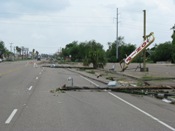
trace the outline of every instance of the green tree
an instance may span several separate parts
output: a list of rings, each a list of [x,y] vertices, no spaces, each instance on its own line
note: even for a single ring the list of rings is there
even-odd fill
[[[78,53],[78,57],[81,62],[83,62],[86,58],[87,60],[88,49],[86,45],[87,45],[87,42],[80,42],[79,47],[79,51],[76,53]]]
[[[175,47],[175,30],[172,35],[172,43]]]
[[[6,49],[5,50],[4,55],[7,59],[8,58],[11,56],[9,55],[13,55],[13,53]]]
[[[135,49],[136,48],[135,45],[131,44],[126,44],[124,41],[124,37],[119,37],[119,43],[118,52],[119,50],[118,54],[119,58],[117,61],[116,56],[116,42],[110,43],[108,43],[109,48],[106,52],[108,62],[113,62],[120,61],[133,52]]]
[[[108,45],[109,47],[106,52],[107,60],[109,62],[116,62],[117,61],[116,56],[116,44],[117,43],[113,42],[114,43],[108,42]]]
[[[175,53],[173,53],[172,56],[172,62],[175,63]],[[175,49],[174,50],[175,52]]]
[[[0,41],[0,58],[2,58],[2,56],[5,52],[6,50],[5,49],[4,42],[2,41]]]
[[[70,57],[71,59],[71,61],[79,60],[77,59],[79,58],[78,55],[79,50],[78,43],[77,41],[73,41],[72,43],[67,44],[65,48],[62,49],[62,56],[66,57]]]
[[[99,64],[103,64],[104,65],[106,64],[106,60],[105,51],[103,50],[103,46],[99,43],[98,43],[94,40],[92,40],[88,42],[86,46],[88,50],[87,58],[88,62],[93,64],[93,68],[98,68]]]
[[[135,45],[129,44],[125,44],[127,45],[123,45],[119,46],[119,60],[121,60],[125,58],[129,55],[136,49]]]
[[[173,61],[173,52],[175,51],[174,48],[174,47],[171,42],[164,42],[166,43],[162,43],[156,46],[156,48],[155,48],[153,53],[151,54],[151,58],[154,62],[161,61]]]
[[[0,49],[3,50],[5,49],[4,42],[2,41],[0,41]]]
[[[171,28],[173,31],[173,33],[171,37],[172,39],[172,43],[175,47],[175,25]]]
[[[0,58],[2,58],[4,54],[4,57],[8,57],[12,54],[14,54],[8,50],[5,46],[5,43],[2,41],[0,41]]]
[[[72,43],[66,45],[66,47],[62,49],[61,57],[67,57],[71,56],[71,60],[74,61],[81,61],[85,64],[83,65],[90,65],[88,64],[92,63],[94,68],[97,68],[99,64],[103,64],[103,66],[106,62],[105,51],[103,50],[103,46],[99,43],[98,43],[94,40],[90,40],[92,41],[81,42],[79,45],[77,41],[73,41]]]
[[[172,61],[174,64],[175,62],[175,25],[171,28],[173,29],[173,33],[171,37],[172,37],[172,42],[173,48]]]

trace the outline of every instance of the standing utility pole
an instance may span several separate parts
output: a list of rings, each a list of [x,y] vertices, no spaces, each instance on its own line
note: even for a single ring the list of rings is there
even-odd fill
[[[144,21],[143,25],[144,23],[144,29],[143,34],[144,42],[146,39],[146,10],[143,10],[144,16],[143,20],[144,18],[143,22]],[[146,72],[147,71],[146,68],[146,49],[144,49],[143,52],[143,71]]]
[[[119,45],[118,40],[118,9],[117,7],[116,14],[116,59],[120,58],[119,57],[118,54],[118,43]]]
[[[10,43],[10,49],[12,53],[12,44],[14,43]]]

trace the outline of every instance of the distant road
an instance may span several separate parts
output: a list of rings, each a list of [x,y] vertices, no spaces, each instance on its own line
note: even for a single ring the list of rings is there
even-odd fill
[[[70,85],[72,84],[68,79],[69,77],[73,78],[73,84],[79,86],[91,86],[91,87],[104,85],[86,78],[86,79],[78,74],[69,71],[65,69],[55,68],[51,68],[33,67],[33,63],[30,61],[24,61],[22,62],[0,63],[0,131],[168,131],[175,130],[175,106],[150,97],[132,95],[128,94],[111,92],[73,91],[62,93],[51,93],[49,91],[65,85],[63,84]]]

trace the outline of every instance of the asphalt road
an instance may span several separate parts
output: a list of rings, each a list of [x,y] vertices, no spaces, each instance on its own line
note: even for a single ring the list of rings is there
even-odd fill
[[[65,84],[70,86],[72,83],[68,79],[69,77],[73,78],[73,85],[76,86],[105,86],[97,82],[93,81],[83,77],[78,74],[69,71],[65,69],[34,67],[31,61],[24,61],[22,62],[0,63],[0,131],[168,131],[175,130],[175,106],[150,97],[143,97],[127,94],[110,92],[104,91],[105,92],[85,91],[73,91],[62,93],[50,93],[50,91]]]

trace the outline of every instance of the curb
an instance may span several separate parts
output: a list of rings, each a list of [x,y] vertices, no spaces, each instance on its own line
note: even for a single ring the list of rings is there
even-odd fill
[[[80,71],[74,71],[76,70],[67,69],[72,72],[77,73],[87,78],[100,82],[104,84],[108,84],[107,80],[106,82],[95,78],[93,78],[89,76],[79,72]]]

